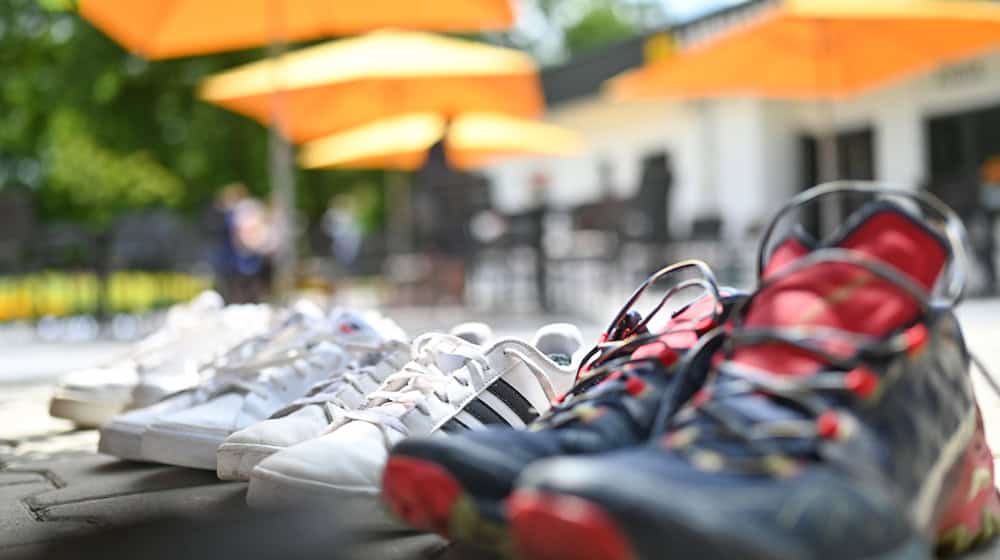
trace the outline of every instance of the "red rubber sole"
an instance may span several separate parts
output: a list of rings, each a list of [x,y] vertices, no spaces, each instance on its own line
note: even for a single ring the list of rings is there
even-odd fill
[[[451,512],[462,493],[461,485],[445,470],[432,462],[408,457],[394,456],[388,460],[383,476],[383,495],[393,513],[414,528],[435,532],[449,539]]]
[[[635,557],[628,540],[616,525],[612,518],[598,506],[582,498],[548,494],[536,491],[517,491],[507,501],[507,511],[515,550],[520,558],[527,560],[631,560]]]

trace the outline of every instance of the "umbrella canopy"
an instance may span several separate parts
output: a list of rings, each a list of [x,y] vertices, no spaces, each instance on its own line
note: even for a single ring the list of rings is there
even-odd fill
[[[611,94],[624,100],[667,96],[692,97],[747,95],[787,99],[836,99],[856,95],[933,68],[995,49],[1000,45],[1000,5],[971,1],[910,0],[785,0],[731,30],[680,52],[673,57],[627,73],[610,81]]]
[[[533,117],[541,113],[544,102],[535,64],[529,56],[516,50],[418,32],[378,31],[361,37],[341,40],[301,50],[273,59],[250,64],[207,79],[199,92],[202,99],[266,123],[272,119],[274,92],[282,92],[283,127],[289,139],[297,143],[318,138],[334,132],[390,116],[414,112],[431,112],[452,117],[466,111],[486,111]]]
[[[449,31],[501,30],[511,27],[514,18],[509,0],[179,0],[79,0],[80,14],[125,47],[148,58],[158,59],[246,48],[275,42],[316,39],[327,36],[363,33],[385,27]]]
[[[449,122],[439,114],[419,113],[385,119],[311,142],[303,147],[299,161],[305,168],[376,168],[413,171],[423,165],[432,146],[443,138],[449,163],[457,169],[472,169],[509,157],[536,155],[564,156],[573,154],[581,149],[583,142],[575,132],[549,124],[490,113],[470,113],[461,115]]]

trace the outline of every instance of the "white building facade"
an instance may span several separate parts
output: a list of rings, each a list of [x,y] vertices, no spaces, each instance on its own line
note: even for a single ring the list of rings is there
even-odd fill
[[[991,154],[1000,154],[1000,128],[994,135],[991,117],[1000,115],[1000,52],[908,79],[856,98],[834,102],[794,102],[750,97],[617,103],[599,91],[551,104],[545,120],[579,131],[588,145],[577,157],[562,159],[526,159],[506,162],[487,169],[495,203],[500,210],[515,213],[531,207],[537,199],[532,186],[540,175],[546,178],[545,200],[552,208],[566,208],[600,199],[609,187],[618,197],[630,198],[639,188],[643,156],[658,153],[668,154],[673,176],[668,221],[671,234],[681,239],[690,235],[695,218],[714,215],[721,219],[724,239],[739,239],[765,220],[786,198],[806,186],[809,164],[802,140],[829,129],[839,132],[861,131],[868,135],[860,148],[871,178],[915,189],[942,174],[941,168],[949,165],[939,161],[953,149],[959,155],[974,149],[975,153],[961,156],[970,172]],[[856,157],[842,152],[840,157]],[[949,146],[961,140],[962,146]]]

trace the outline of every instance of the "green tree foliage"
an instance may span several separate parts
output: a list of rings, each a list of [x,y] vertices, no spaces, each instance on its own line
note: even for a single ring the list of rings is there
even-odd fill
[[[646,30],[655,29],[669,22],[667,8],[671,3],[664,0],[533,0],[525,3],[523,11],[526,15],[519,26],[506,35],[505,42],[532,51],[543,64],[556,64],[574,56],[621,40]]]
[[[99,144],[92,133],[90,123],[80,114],[68,108],[60,108],[50,116],[43,159],[48,175],[44,194],[49,209],[58,213],[60,208],[67,214],[79,213],[91,224],[105,227],[123,210],[159,205],[176,206],[183,196],[183,183],[177,176],[158,162],[146,151],[134,151],[123,153]]]
[[[565,45],[570,52],[576,54],[586,52],[629,37],[637,32],[636,27],[622,18],[610,3],[597,4],[574,24],[565,30]]]
[[[220,185],[243,180],[258,196],[267,194],[267,130],[255,122],[197,100],[194,92],[200,80],[213,73],[264,57],[264,49],[154,62],[129,54],[74,13],[71,0],[1,0],[0,9],[0,188],[22,185],[35,193],[41,220],[68,219],[103,227],[124,210],[153,206],[174,208],[182,212],[194,212],[208,204]],[[329,196],[379,181],[378,173],[298,172],[300,210],[312,221],[322,214]]]

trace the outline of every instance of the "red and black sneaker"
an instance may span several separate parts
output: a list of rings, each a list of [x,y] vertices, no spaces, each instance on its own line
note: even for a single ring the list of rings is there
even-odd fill
[[[648,444],[596,457],[562,458],[535,463],[524,472],[507,504],[516,550],[527,560],[614,560],[663,558],[736,559],[929,559],[935,546],[952,551],[963,550],[993,536],[1000,527],[1000,503],[994,483],[993,468],[969,374],[970,358],[953,311],[963,288],[964,233],[955,213],[930,196],[865,186],[824,185],[795,198],[777,217],[808,203],[845,192],[864,193],[875,200],[857,212],[839,232],[818,243],[801,236],[780,243],[778,251],[790,258],[771,258],[754,293],[729,321],[732,329],[721,349],[712,353],[707,381],[688,403],[657,426]],[[772,224],[761,248],[761,264],[776,230]]]
[[[534,461],[557,456],[602,453],[642,443],[649,438],[660,404],[676,393],[678,402],[686,401],[697,387],[679,383],[674,374],[685,353],[705,334],[722,324],[727,313],[744,297],[731,290],[718,290],[711,270],[701,261],[687,261],[664,269],[653,275],[637,290],[613,320],[597,346],[583,361],[577,384],[526,431],[493,427],[445,436],[404,440],[393,449],[383,475],[383,497],[394,514],[416,528],[433,531],[452,539],[466,541],[501,550],[508,547],[504,502],[521,472]],[[644,318],[632,308],[649,286],[662,282],[672,286]],[[665,326],[651,326],[650,321],[663,309],[694,290],[695,300],[675,311]]]

